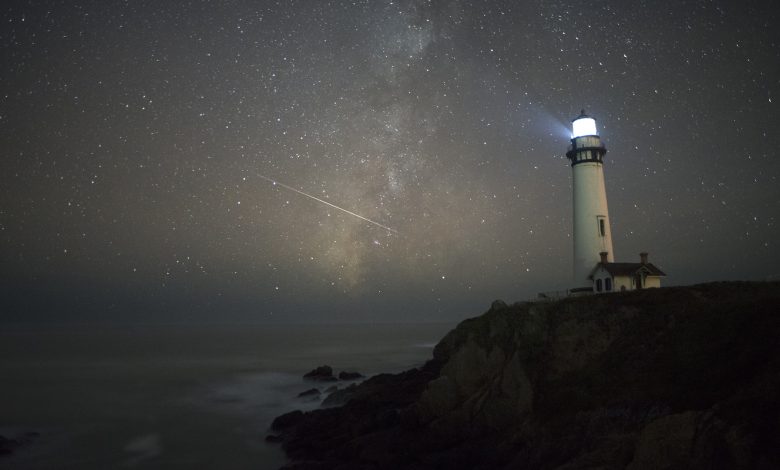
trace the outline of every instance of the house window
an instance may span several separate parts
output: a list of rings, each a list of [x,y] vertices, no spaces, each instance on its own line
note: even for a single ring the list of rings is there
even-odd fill
[[[606,278],[604,279],[604,283],[605,291],[607,291],[608,292],[612,290],[612,279],[610,278]]]
[[[602,292],[602,279],[597,279],[596,282],[596,288],[597,292]]]
[[[605,237],[606,230],[605,219],[604,217],[600,216],[597,217],[598,223],[598,228],[599,234],[601,237]]]

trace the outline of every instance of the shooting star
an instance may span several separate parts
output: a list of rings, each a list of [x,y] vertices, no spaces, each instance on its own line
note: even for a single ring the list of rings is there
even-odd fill
[[[324,200],[282,183],[261,174],[257,173],[257,176],[272,183],[273,185],[277,185],[324,204],[375,225],[396,235],[400,235],[400,233],[396,230],[380,223],[343,208]]]

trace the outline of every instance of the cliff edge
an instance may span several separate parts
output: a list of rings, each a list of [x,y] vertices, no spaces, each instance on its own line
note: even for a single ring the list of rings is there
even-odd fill
[[[780,283],[730,282],[573,298],[547,303],[521,303],[509,306],[497,300],[484,315],[462,322],[436,345],[432,359],[423,367],[395,375],[378,375],[355,387],[344,406],[305,413],[295,412],[277,418],[273,426],[292,462],[287,469],[534,469],[780,468]]]

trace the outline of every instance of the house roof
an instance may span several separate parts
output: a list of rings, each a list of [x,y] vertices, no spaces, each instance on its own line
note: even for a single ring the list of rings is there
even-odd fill
[[[590,277],[592,277],[596,269],[603,267],[611,276],[632,276],[643,270],[650,276],[667,276],[664,272],[651,263],[644,264],[640,263],[598,263],[591,272]]]

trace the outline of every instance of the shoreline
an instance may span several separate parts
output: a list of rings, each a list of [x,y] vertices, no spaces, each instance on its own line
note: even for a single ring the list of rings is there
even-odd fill
[[[361,383],[343,406],[281,415],[273,423],[273,432],[291,461],[284,470],[313,470],[340,467],[359,469],[411,469],[584,468],[588,467],[646,469],[680,465],[687,468],[771,468],[780,465],[780,410],[774,398],[780,394],[780,319],[780,283],[728,282],[590,296],[545,303],[520,303],[509,306],[497,300],[484,315],[462,322],[439,342],[426,365],[397,374],[380,374]]]

